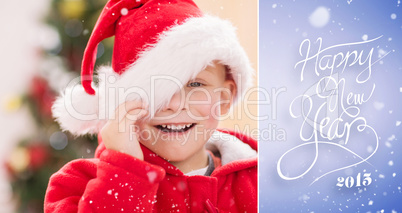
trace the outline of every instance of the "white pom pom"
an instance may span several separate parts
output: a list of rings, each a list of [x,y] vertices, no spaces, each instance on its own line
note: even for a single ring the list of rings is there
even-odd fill
[[[68,131],[75,135],[95,134],[98,133],[105,123],[105,120],[99,120],[98,112],[99,110],[99,99],[97,90],[95,95],[90,95],[85,92],[83,88],[80,84],[77,84],[66,88],[63,94],[57,98],[52,107],[52,111],[53,115],[56,119],[64,131]]]

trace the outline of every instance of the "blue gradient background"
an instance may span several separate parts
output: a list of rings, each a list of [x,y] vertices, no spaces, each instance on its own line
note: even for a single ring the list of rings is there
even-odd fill
[[[259,122],[260,130],[266,134],[261,136],[259,150],[259,208],[261,212],[402,212],[402,140],[402,124],[397,127],[396,122],[402,120],[402,63],[402,4],[395,0],[383,1],[379,0],[357,1],[326,1],[322,0],[308,1],[295,0],[291,1],[259,1],[259,85],[267,90],[272,97],[272,89],[287,89],[277,96],[276,102],[263,102],[270,97],[260,93],[261,104],[259,110],[260,116],[266,115],[270,117]],[[308,185],[318,176],[328,170],[341,167],[346,162],[353,162],[353,157],[333,147],[320,147],[319,163],[304,177],[297,180],[287,181],[280,178],[276,169],[278,159],[286,151],[302,143],[298,135],[302,120],[290,117],[289,106],[293,99],[311,87],[319,78],[306,69],[305,81],[300,82],[300,68],[293,68],[296,63],[303,59],[298,53],[300,43],[307,38],[314,41],[319,37],[323,37],[323,47],[344,43],[362,41],[362,35],[367,35],[369,40],[382,35],[380,39],[366,46],[367,51],[374,46],[373,61],[378,60],[378,50],[394,51],[373,66],[373,73],[368,85],[358,85],[352,81],[356,73],[353,68],[346,70],[342,77],[350,79],[350,90],[369,93],[370,85],[375,84],[376,88],[370,100],[360,106],[361,114],[376,131],[379,137],[379,146],[377,152],[369,161],[371,165],[364,163],[352,168],[336,172],[326,176],[310,186]],[[355,177],[359,173],[371,173],[374,182],[366,187],[341,188],[336,186],[338,177]],[[362,155],[368,155],[367,146],[372,145],[373,135],[353,131],[349,144],[355,144],[354,150]],[[314,28],[309,21],[309,17],[318,6],[323,6],[329,9],[330,17],[328,24],[321,28]],[[294,160],[286,162],[299,171],[301,162],[310,162],[315,149],[307,146],[294,154]],[[281,141],[278,137],[281,131],[286,132],[286,139]],[[397,14],[396,19],[391,19],[391,14]],[[393,165],[388,165],[391,160]]]

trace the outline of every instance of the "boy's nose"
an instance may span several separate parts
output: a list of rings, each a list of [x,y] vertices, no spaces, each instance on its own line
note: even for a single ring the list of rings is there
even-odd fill
[[[175,93],[168,104],[163,108],[163,111],[171,110],[175,112],[182,110],[183,110],[186,108],[185,99],[185,95],[183,90],[180,91]]]

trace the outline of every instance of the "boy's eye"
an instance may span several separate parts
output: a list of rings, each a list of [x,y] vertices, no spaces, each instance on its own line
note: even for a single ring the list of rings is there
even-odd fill
[[[190,82],[190,84],[189,82],[187,86],[192,87],[199,87],[203,85],[202,83],[198,82]]]

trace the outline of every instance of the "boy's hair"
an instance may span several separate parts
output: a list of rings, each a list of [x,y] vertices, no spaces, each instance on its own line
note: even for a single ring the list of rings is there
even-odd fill
[[[225,80],[234,80],[233,75],[232,75],[230,67],[226,65],[224,65],[225,69]]]
[[[89,39],[84,55],[82,65],[82,86],[73,84],[66,88],[64,94],[57,99],[53,106],[53,113],[62,128],[69,131],[75,135],[92,134],[98,133],[107,120],[107,115],[112,114],[118,105],[128,100],[141,99],[147,103],[154,94],[155,106],[149,109],[151,118],[156,111],[166,104],[176,92],[177,81],[183,85],[198,74],[206,64],[216,60],[226,65],[228,72],[227,78],[235,82],[237,89],[235,101],[241,97],[252,83],[253,70],[246,54],[238,40],[234,28],[229,22],[216,17],[203,14],[192,0],[138,0],[134,1],[116,0],[107,3],[101,14]],[[115,36],[112,64],[112,68],[103,68],[97,71],[101,83],[96,87],[92,85],[92,77],[96,56],[97,45],[104,39],[111,36]],[[111,97],[110,91],[130,91],[135,90],[139,93],[126,99],[115,101],[116,96]],[[165,76],[168,80],[154,80],[159,76]],[[152,94],[153,90],[151,86],[158,89],[158,93]]]

